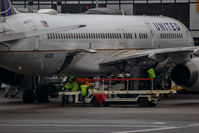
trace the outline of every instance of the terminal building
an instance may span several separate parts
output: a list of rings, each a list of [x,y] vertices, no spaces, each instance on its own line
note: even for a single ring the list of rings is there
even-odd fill
[[[195,42],[195,44],[199,46],[199,0],[11,0],[12,4],[17,8],[27,8],[35,10],[44,9],[54,9],[61,13],[81,13],[85,12],[90,9],[93,8],[99,7],[100,8],[104,7],[112,9],[119,10],[128,14],[129,15],[160,15],[172,17],[177,19],[184,23],[187,27],[190,30]],[[95,12],[99,12],[97,9]]]

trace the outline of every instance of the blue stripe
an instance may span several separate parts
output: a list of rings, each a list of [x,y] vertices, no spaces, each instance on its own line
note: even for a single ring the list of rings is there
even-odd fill
[[[11,1],[7,0],[7,8],[9,9],[10,7],[10,2]],[[13,9],[11,9],[9,10],[8,11],[8,16],[12,15],[12,11],[10,11]]]
[[[1,2],[2,6],[2,12],[6,11],[5,10],[5,4],[4,0],[1,0],[2,4]],[[4,18],[6,15],[6,13],[1,13],[1,14]]]

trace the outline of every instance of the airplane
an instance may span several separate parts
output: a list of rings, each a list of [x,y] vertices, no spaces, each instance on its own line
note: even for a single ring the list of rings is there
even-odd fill
[[[45,101],[46,95],[44,89],[39,88],[39,82],[41,76],[50,76],[62,73],[72,75],[102,76],[114,73],[131,73],[132,77],[139,76],[139,65],[143,62],[153,62],[156,64],[155,68],[160,70],[166,67],[170,70],[170,77],[176,84],[182,86],[186,89],[193,90],[198,90],[199,82],[199,57],[199,48],[195,46],[189,31],[181,22],[175,19],[163,16],[146,16],[112,15],[59,14],[55,15],[38,13],[18,13],[11,4],[10,0],[0,0],[1,5],[0,22],[0,81],[9,84],[24,88],[23,99],[24,102],[35,102],[35,87],[39,90],[37,95],[38,99]]]

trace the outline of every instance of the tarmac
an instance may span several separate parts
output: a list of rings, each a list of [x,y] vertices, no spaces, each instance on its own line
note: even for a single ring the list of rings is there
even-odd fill
[[[138,108],[137,105],[115,105],[108,107],[93,107],[90,105],[85,106],[87,107],[82,107],[81,104],[71,104],[65,107],[60,106],[61,98],[56,98],[50,99],[51,103],[41,104],[38,103],[34,104],[24,104],[21,100],[21,96],[17,96],[16,98],[4,98],[2,90],[0,93],[0,133],[169,133],[199,133],[199,95],[178,95],[174,97],[162,99],[156,107]]]

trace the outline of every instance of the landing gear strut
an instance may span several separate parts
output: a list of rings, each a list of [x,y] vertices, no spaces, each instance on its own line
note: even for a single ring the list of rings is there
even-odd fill
[[[48,90],[47,88],[43,88],[42,85],[39,84],[39,77],[37,76],[33,76],[31,80],[32,80],[32,84],[30,89],[24,90],[23,95],[23,102],[26,103],[35,103],[36,101],[40,103],[44,103],[49,102],[48,97]]]
[[[24,90],[23,95],[23,102],[26,103],[34,103],[35,101],[35,94],[33,90],[34,89],[27,89],[29,90]]]

